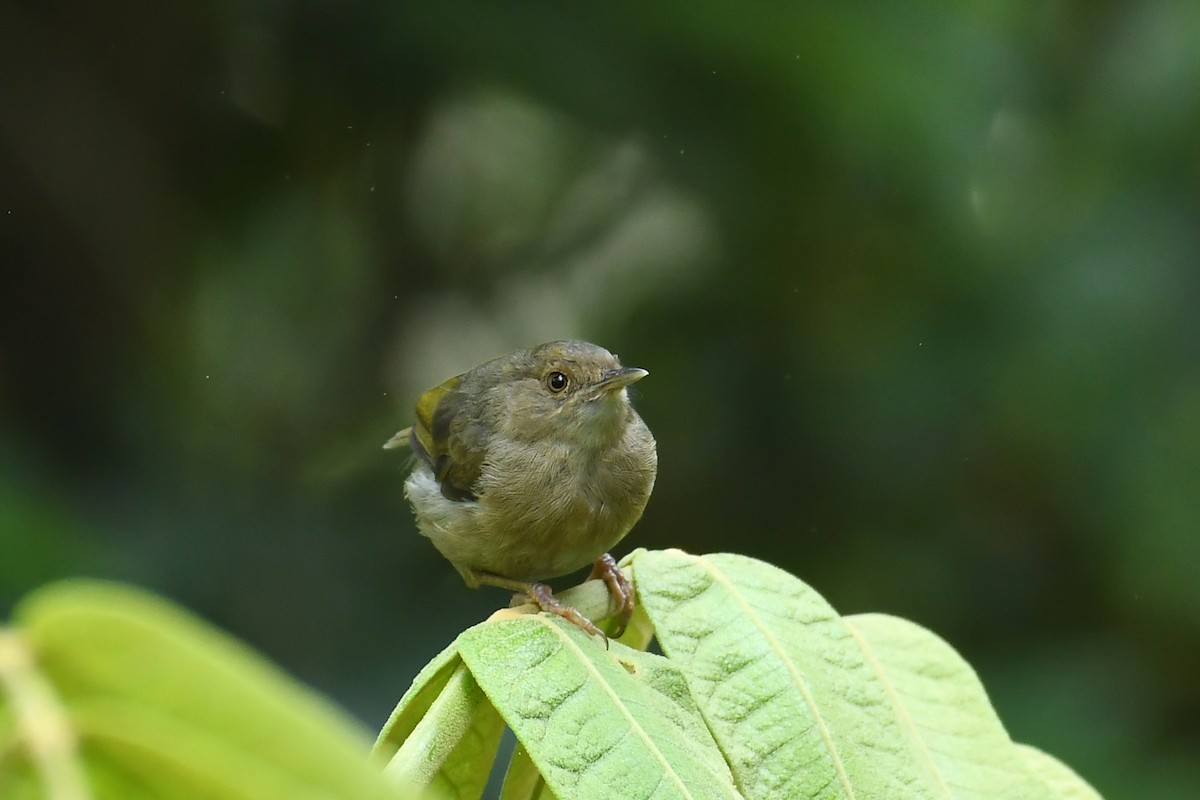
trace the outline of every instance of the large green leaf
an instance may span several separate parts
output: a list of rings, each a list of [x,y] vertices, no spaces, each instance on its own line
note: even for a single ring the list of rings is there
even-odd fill
[[[109,584],[70,581],[38,591],[18,607],[13,630],[0,631],[0,754],[0,795],[63,798],[218,798],[266,800],[289,798],[386,798],[398,795],[368,762],[366,733],[346,715],[239,644],[184,611],[146,593]]]
[[[747,797],[846,798],[860,797],[925,798],[919,771],[905,753],[903,733],[888,708],[886,694],[867,668],[853,638],[836,613],[819,595],[792,577],[768,565],[737,557],[693,557],[678,551],[641,553],[633,562],[639,597],[654,625],[664,653],[684,668],[705,718],[726,755],[738,783]]]
[[[1100,795],[1077,774],[1057,759],[1036,748],[1018,743],[1017,749],[1030,770],[1039,776],[1055,792],[1054,796],[1063,800],[1101,800]]]
[[[664,659],[611,642],[609,648],[561,620],[543,615],[529,615],[519,618],[498,620],[472,628],[459,638],[459,652],[485,692],[508,723],[555,795],[561,798],[637,797],[642,798],[738,798],[721,754],[700,717],[680,671]]]
[[[564,800],[629,797],[834,799],[981,798],[1095,800],[1088,785],[1048,757],[1011,742],[975,674],[949,645],[915,624],[883,615],[840,616],[812,588],[768,564],[733,555],[694,557],[680,551],[637,552],[625,560],[640,599],[637,612],[622,640],[604,643],[552,616],[509,608],[467,631],[419,675],[381,735],[378,751],[390,758],[386,771],[422,786],[447,787],[455,800],[478,797],[491,767],[499,725],[488,713],[498,714],[520,740],[505,779],[501,800]],[[608,595],[601,582],[591,582],[560,595],[591,619],[607,613]],[[640,651],[656,637],[666,658]]]
[[[687,677],[699,707],[729,763],[738,784],[747,798],[930,798],[983,797],[1035,799],[1056,796],[1028,767],[1003,729],[973,671],[944,642],[909,622],[876,615],[842,618],[816,592],[792,576],[764,563],[736,555],[691,556],[680,551],[639,552],[631,559],[639,598],[654,626],[662,649]]]
[[[414,679],[408,691],[404,694],[379,733],[373,749],[373,757],[384,763],[392,758],[425,716],[462,663],[457,651],[457,642],[453,642],[425,665]]]
[[[485,786],[504,728],[504,723],[462,662],[456,641],[421,671],[386,723],[375,746],[374,755],[385,763],[385,773],[395,785],[425,790],[438,797],[456,800],[479,797]]]
[[[984,688],[969,665],[945,642],[919,626],[899,618],[876,614],[848,616],[843,620],[858,641],[867,662],[885,688],[894,714],[900,723],[911,758],[931,777],[939,797],[978,796],[1024,800],[1057,796],[1029,768],[1021,752],[1014,745],[987,699]]]

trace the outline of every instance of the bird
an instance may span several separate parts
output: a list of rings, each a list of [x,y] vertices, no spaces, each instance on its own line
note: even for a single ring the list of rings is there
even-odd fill
[[[415,457],[403,490],[413,509],[418,529],[455,568],[469,587],[494,586],[528,598],[541,610],[561,617],[587,633],[608,639],[595,623],[558,599],[544,581],[569,574],[592,563],[590,578],[603,579],[617,608],[615,637],[623,631],[634,609],[634,592],[610,552],[641,518],[657,476],[657,442],[629,400],[628,387],[648,375],[645,369],[622,366],[618,357],[599,345],[577,340],[558,340],[527,348],[487,361],[424,392],[416,402],[414,422],[386,441],[385,449],[409,446]]]

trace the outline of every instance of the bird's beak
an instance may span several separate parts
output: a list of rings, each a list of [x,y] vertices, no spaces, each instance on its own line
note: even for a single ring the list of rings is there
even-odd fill
[[[649,374],[647,370],[633,367],[627,367],[608,371],[600,381],[594,387],[596,397],[606,392],[617,391],[645,377]]]

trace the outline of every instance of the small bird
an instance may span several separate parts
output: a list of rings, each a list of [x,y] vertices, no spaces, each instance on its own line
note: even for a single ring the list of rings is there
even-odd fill
[[[414,467],[405,484],[405,494],[414,508],[418,528],[452,564],[471,588],[487,584],[528,596],[541,610],[561,616],[590,634],[604,636],[593,622],[557,599],[542,581],[566,575],[592,562],[592,577],[603,578],[619,608],[617,636],[623,631],[633,610],[633,590],[608,551],[621,541],[641,516],[652,491],[657,471],[656,441],[629,401],[627,387],[647,375],[647,370],[622,366],[617,357],[602,347],[582,341],[554,341],[488,361],[425,392],[416,403],[415,424],[398,432],[383,446],[388,449],[408,445],[415,454]]]

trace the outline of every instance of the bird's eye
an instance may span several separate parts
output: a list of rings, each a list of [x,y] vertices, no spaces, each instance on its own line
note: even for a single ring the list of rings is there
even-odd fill
[[[562,371],[553,371],[548,374],[546,378],[546,384],[549,390],[554,393],[561,393],[567,388],[569,381],[567,376]]]

